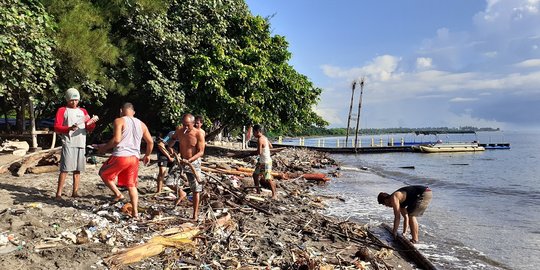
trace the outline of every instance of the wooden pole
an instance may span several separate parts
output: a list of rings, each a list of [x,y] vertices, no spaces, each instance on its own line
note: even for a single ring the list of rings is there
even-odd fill
[[[37,143],[37,138],[35,120],[35,116],[33,102],[32,97],[29,97],[28,101],[30,118],[31,132],[32,140],[32,144],[31,151],[36,151],[38,146]]]
[[[353,106],[354,94],[357,81],[353,81],[352,86],[352,92],[350,106],[348,117],[347,125],[346,138],[345,143],[345,147],[349,146],[348,145],[348,139],[349,135],[350,123],[352,111]]]
[[[360,94],[358,110],[356,126],[355,141],[355,151],[358,145],[358,136],[359,126],[361,111],[362,98],[363,94],[363,90],[365,79],[363,76],[360,81],[360,90],[361,88]]]

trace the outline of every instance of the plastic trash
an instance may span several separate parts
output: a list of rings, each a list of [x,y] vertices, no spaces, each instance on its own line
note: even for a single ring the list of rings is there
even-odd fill
[[[25,206],[29,208],[34,208],[41,209],[43,208],[43,204],[42,203],[34,202],[32,203],[30,203]]]

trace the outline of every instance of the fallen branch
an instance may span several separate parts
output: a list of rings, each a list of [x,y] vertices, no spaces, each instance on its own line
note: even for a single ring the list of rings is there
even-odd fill
[[[114,267],[134,263],[150,257],[158,255],[164,251],[166,247],[181,247],[191,243],[193,238],[199,233],[199,229],[191,228],[186,231],[165,237],[163,236],[156,236],[150,239],[148,243],[142,244],[128,249],[105,259],[105,262],[110,266]]]
[[[273,215],[273,214],[264,209],[252,204],[245,199],[246,195],[242,193],[242,195],[238,195],[235,191],[230,188],[220,180],[216,177],[210,174],[206,173],[205,174],[214,180],[220,185],[228,192],[235,197],[243,202],[247,205],[256,210],[266,214],[269,215]]]

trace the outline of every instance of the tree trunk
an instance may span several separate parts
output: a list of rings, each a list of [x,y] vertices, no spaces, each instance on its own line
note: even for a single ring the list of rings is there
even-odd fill
[[[19,103],[16,107],[16,115],[17,129],[19,132],[20,133],[24,133],[26,130],[26,125],[25,121],[26,115],[26,99],[21,99]]]
[[[226,125],[223,125],[219,126],[215,129],[211,131],[208,133],[207,134],[205,138],[206,141],[210,141],[214,140],[217,135],[223,131],[226,127]]]
[[[32,97],[29,97],[28,102],[29,111],[30,123],[30,129],[32,137],[32,148],[30,148],[34,151],[36,150],[38,146],[37,143],[36,126],[35,121],[34,106],[33,102]]]

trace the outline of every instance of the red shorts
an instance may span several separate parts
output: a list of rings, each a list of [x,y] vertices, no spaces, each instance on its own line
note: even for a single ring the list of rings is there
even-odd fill
[[[113,181],[118,177],[118,186],[129,187],[136,187],[137,185],[138,170],[139,164],[139,158],[135,156],[117,157],[119,156],[111,156],[103,165],[100,170],[99,174],[103,181]]]

